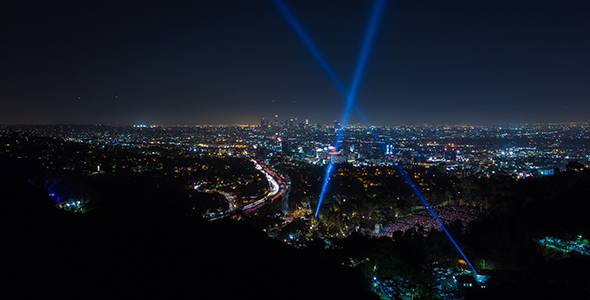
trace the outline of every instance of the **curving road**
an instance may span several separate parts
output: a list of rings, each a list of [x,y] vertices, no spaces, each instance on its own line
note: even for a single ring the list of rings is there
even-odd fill
[[[269,193],[263,198],[245,206],[241,209],[245,212],[249,212],[253,210],[257,209],[264,205],[267,201],[272,202],[283,194],[287,191],[289,187],[285,182],[283,178],[278,175],[264,164],[257,161],[253,159],[250,160],[255,164],[256,169],[262,172],[266,177],[268,181],[269,185]]]
[[[246,213],[251,212],[261,207],[267,203],[271,202],[275,200],[282,195],[287,192],[290,188],[285,179],[277,174],[273,171],[265,164],[252,159],[249,160],[255,165],[256,169],[263,173],[266,177],[269,184],[269,192],[262,198],[242,207],[241,209],[231,205],[228,211],[224,212],[222,215],[209,219],[210,221],[217,220],[222,218],[231,217],[235,217],[237,211],[242,211]]]

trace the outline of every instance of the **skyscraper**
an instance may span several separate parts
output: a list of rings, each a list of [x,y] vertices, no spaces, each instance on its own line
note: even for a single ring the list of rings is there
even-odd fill
[[[450,161],[455,161],[457,158],[457,152],[455,148],[445,148],[444,153],[444,159]]]
[[[385,154],[388,155],[392,155],[393,153],[393,146],[392,144],[388,144],[387,146],[386,144],[386,149]]]

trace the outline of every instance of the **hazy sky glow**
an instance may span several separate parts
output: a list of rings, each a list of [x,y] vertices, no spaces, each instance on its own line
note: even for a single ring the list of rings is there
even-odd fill
[[[173,124],[257,124],[261,117],[309,119],[311,123],[331,123],[340,117],[344,101],[340,93],[295,34],[271,0],[235,1],[204,1],[152,4],[136,2],[126,4],[119,1],[16,1],[0,5],[0,124],[32,123]],[[357,103],[374,125],[412,124],[470,124],[516,122],[590,122],[590,1],[397,1],[387,1],[359,91]],[[285,1],[344,84],[350,83],[372,1]],[[360,121],[353,113],[351,123]]]

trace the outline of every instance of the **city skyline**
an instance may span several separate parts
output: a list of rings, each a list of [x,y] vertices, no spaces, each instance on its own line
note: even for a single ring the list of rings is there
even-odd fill
[[[4,47],[0,51],[0,75],[2,79],[0,124],[260,124],[260,118],[308,119],[311,124],[332,124],[341,117],[343,104],[342,96],[295,35],[272,1],[235,2],[223,1],[203,1],[191,4],[181,3],[136,6],[111,2],[46,4],[11,3],[3,9],[0,30]],[[588,122],[590,87],[584,83],[590,79],[590,40],[589,3],[580,1],[565,3],[538,1],[534,3],[515,3],[511,1],[479,2],[455,1],[451,3],[387,1],[356,102],[372,124],[381,126],[408,124],[468,124]],[[342,2],[286,1],[343,83],[348,85],[372,2],[348,1]],[[353,112],[348,124],[363,123]]]

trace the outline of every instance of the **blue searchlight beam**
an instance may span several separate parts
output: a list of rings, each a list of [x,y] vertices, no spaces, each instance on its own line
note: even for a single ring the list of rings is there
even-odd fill
[[[465,260],[469,265],[473,271],[476,276],[478,273],[469,260],[452,237],[446,228],[443,223],[438,217],[431,207],[422,194],[415,185],[403,168],[396,161],[394,164],[398,171],[407,182],[418,197],[430,213],[440,226],[444,232]]]
[[[336,87],[339,90],[346,100],[349,94],[339,78],[330,66],[326,59],[323,56],[321,52],[315,45],[309,36],[293,14],[282,0],[275,0],[274,2],[283,16],[297,35],[301,41]],[[357,106],[355,105],[355,109],[357,113],[363,121],[368,121],[367,119]],[[374,25],[376,25],[376,21]]]
[[[336,87],[345,97],[346,103],[341,120],[343,129],[346,125],[351,108],[355,107],[359,115],[365,121],[368,119],[361,113],[359,108],[354,106],[360,82],[363,74],[379,20],[385,1],[383,0],[378,0],[373,7],[369,22],[359,57],[356,64],[356,68],[353,77],[350,91],[347,90],[321,53],[309,37],[303,28],[282,0],[275,0],[275,3],[284,17],[321,67],[332,81]],[[328,186],[328,181],[333,169],[333,162],[330,162],[327,169],[315,214],[316,219],[317,218],[322,201]],[[340,143],[345,130],[338,130],[335,144],[336,152],[340,147]]]
[[[337,76],[328,63],[324,58],[318,48],[317,48],[303,28],[289,9],[282,0],[275,0],[275,3],[286,20],[295,32],[299,38],[320,66],[332,81],[337,88],[345,96],[347,92],[344,86]]]
[[[275,0],[275,3],[284,17],[321,67],[345,98],[346,103],[342,118],[342,129],[338,130],[337,136],[335,142],[336,152],[340,147],[340,143],[343,136],[345,126],[351,109],[354,108],[365,124],[370,126],[369,122],[360,109],[355,103],[358,90],[368,57],[369,52],[379,19],[380,13],[384,5],[385,0],[378,0],[374,6],[361,51],[354,74],[350,91],[346,89],[319,50],[312,41],[295,17],[281,0]],[[406,181],[440,226],[456,248],[472,269],[476,275],[477,272],[436,214],[432,209],[426,200],[402,167],[396,161],[395,165],[398,171]],[[322,201],[328,188],[329,178],[334,168],[334,163],[330,162],[327,169],[315,214],[315,218],[317,218]],[[383,145],[383,141],[375,134],[378,141]]]
[[[426,208],[440,226],[449,239],[453,244],[461,255],[472,269],[475,275],[478,274],[476,270],[448,231],[442,221],[438,217],[425,198],[399,163],[394,161],[394,165],[398,171],[406,181],[416,195],[421,201]],[[379,136],[379,135],[372,131],[374,137],[380,144],[383,150],[385,150],[385,144],[383,140]]]
[[[355,103],[362,76],[364,72],[370,51],[371,46],[374,39],[380,15],[384,5],[384,0],[377,0],[373,7],[369,20],[369,23],[357,62],[354,70],[350,91],[345,95],[346,103],[341,120],[342,128],[338,129],[335,141],[335,151],[339,151],[341,141],[343,136],[350,112]],[[317,218],[328,184],[333,168],[334,162],[330,161],[322,186],[322,189],[314,217]]]

